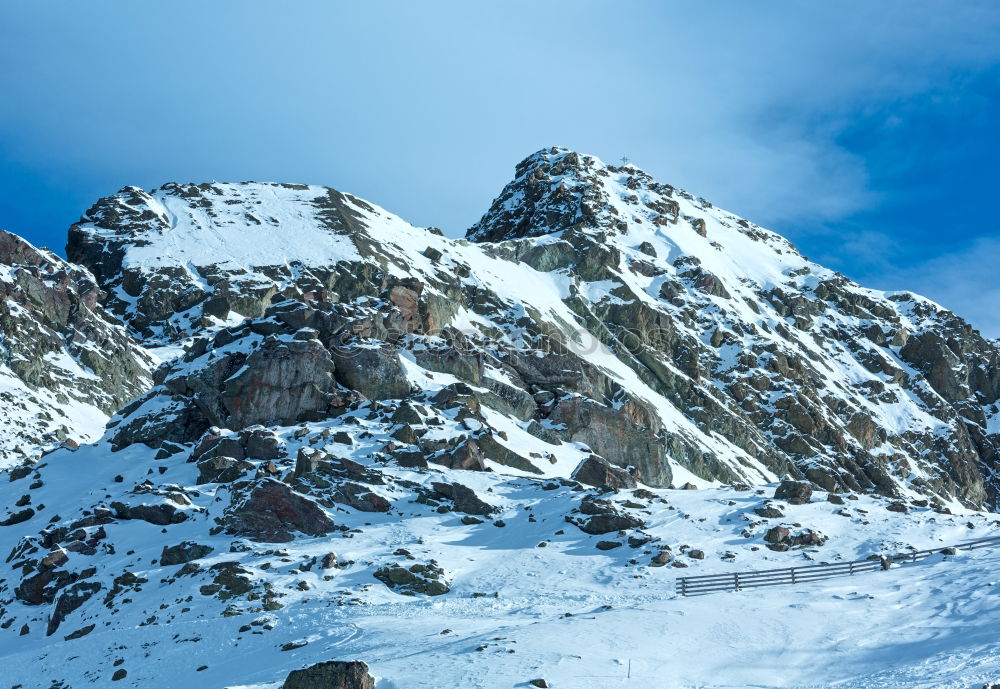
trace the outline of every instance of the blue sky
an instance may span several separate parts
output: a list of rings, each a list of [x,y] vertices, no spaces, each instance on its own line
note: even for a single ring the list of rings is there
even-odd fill
[[[544,146],[562,145],[615,161],[625,155],[650,173],[786,235],[808,256],[874,288],[915,290],[952,308],[992,337],[1000,336],[1000,222],[996,208],[1000,143],[1000,2],[982,1],[766,2],[570,1],[298,3],[239,1],[142,3],[50,2],[0,4],[0,226],[61,251],[67,227],[96,199],[130,183],[149,188],[167,181],[274,180],[324,184],[368,198],[417,224],[438,226],[457,237],[487,208],[521,158]]]

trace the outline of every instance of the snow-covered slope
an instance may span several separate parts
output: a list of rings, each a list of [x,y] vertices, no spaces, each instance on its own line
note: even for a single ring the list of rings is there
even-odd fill
[[[20,238],[0,230],[0,467],[39,457],[39,453],[64,441],[91,442],[101,437],[107,420],[118,408],[148,387],[152,359],[128,337],[123,327],[109,318],[98,303],[100,290],[87,270],[64,262],[49,251],[39,250]]]
[[[769,499],[775,487],[605,492],[557,481],[461,470],[404,468],[369,457],[393,428],[353,412],[333,421],[276,429],[280,454],[308,459],[244,460],[256,468],[244,476],[281,476],[296,493],[273,491],[274,479],[199,484],[199,466],[182,453],[155,460],[143,445],[112,453],[105,444],[49,455],[37,474],[0,487],[18,493],[33,479],[45,484],[27,491],[38,513],[15,528],[0,529],[0,548],[9,553],[0,630],[0,681],[6,686],[108,686],[117,671],[126,674],[117,686],[278,689],[290,670],[328,660],[365,660],[378,680],[377,688],[515,688],[542,677],[553,687],[596,688],[623,686],[726,687],[973,687],[1000,677],[1000,649],[993,631],[1000,604],[993,585],[1000,554],[989,550],[945,556],[881,572],[809,584],[682,599],[674,595],[676,576],[860,559],[877,553],[896,554],[1000,534],[994,514],[943,512],[911,503],[905,515],[887,500],[865,496],[836,505],[817,493],[810,504],[793,505]],[[822,544],[771,551],[763,537],[776,524],[814,533]],[[595,514],[629,520],[627,531],[589,534],[573,522],[594,530]],[[282,515],[289,535],[253,532],[249,524],[273,526],[267,515]],[[755,512],[768,508],[785,515],[763,519]],[[649,566],[661,551],[667,566]],[[330,454],[310,464],[312,450]],[[268,500],[246,498],[266,489]],[[419,568],[409,580],[399,569]],[[458,483],[472,494],[451,492]]]

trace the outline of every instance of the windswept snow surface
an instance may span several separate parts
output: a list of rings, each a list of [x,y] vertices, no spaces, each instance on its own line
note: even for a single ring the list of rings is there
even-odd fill
[[[648,567],[650,549],[627,546],[599,552],[594,545],[617,535],[588,536],[563,519],[582,494],[567,485],[491,472],[412,470],[371,464],[391,481],[380,489],[398,509],[381,515],[337,508],[335,521],[361,531],[272,545],[205,535],[230,487],[213,483],[192,492],[196,468],[181,458],[160,462],[194,500],[191,519],[168,527],[170,536],[149,538],[161,529],[133,519],[105,525],[116,552],[94,560],[100,572],[131,572],[149,582],[104,606],[104,591],[68,617],[55,636],[3,634],[0,640],[0,686],[106,686],[115,667],[127,669],[128,677],[116,686],[278,689],[288,671],[319,661],[361,659],[368,663],[380,689],[416,689],[524,687],[529,679],[544,678],[555,688],[655,687],[708,688],[972,688],[1000,678],[1000,641],[995,630],[1000,608],[1000,549],[939,556],[891,570],[812,583],[682,599],[674,593],[677,576],[781,567],[863,558],[875,552],[898,553],[1000,535],[996,514],[941,514],[925,508],[901,515],[887,510],[888,501],[865,496],[839,507],[818,494],[810,505],[784,507],[786,519],[830,537],[821,547],[781,553],[766,550],[760,536],[772,524],[753,515],[774,489],[657,490],[636,508],[632,494],[602,495],[645,519],[647,532],[689,567]],[[137,445],[113,454],[102,444],[48,455],[45,482],[33,495],[47,506],[27,526],[43,526],[57,507],[64,515],[121,485],[139,484],[147,477],[149,450]],[[223,615],[226,604],[198,590],[206,580],[155,564],[163,545],[189,539],[213,546],[214,552],[200,563],[203,573],[219,563],[236,561],[286,593],[280,611]],[[462,524],[459,513],[442,513],[407,499],[396,479],[426,486],[438,480],[460,481],[499,508],[506,526]],[[422,562],[434,557],[449,574],[452,592],[436,597],[398,595],[373,578],[372,570],[402,547]],[[307,571],[302,562],[335,551],[343,568]],[[2,529],[0,546],[5,552],[17,544],[13,529]],[[62,636],[92,623],[96,629],[67,643]],[[349,429],[352,425],[326,421],[310,431]],[[681,545],[705,551],[704,561],[688,557]],[[45,628],[46,607],[28,624]],[[291,437],[292,428],[285,430],[290,449],[308,444]],[[88,466],[87,480],[80,481],[79,466]],[[11,612],[33,614],[17,602]]]
[[[197,267],[215,265],[228,269],[251,270],[256,267],[288,263],[300,263],[308,266],[327,265],[333,260],[351,260],[358,257],[349,239],[323,227],[312,204],[329,191],[322,187],[286,184],[246,183],[214,186],[215,203],[209,207],[195,205],[172,193],[174,186],[148,194],[141,192],[146,203],[164,224],[161,231],[144,235],[143,241],[130,246],[123,262],[124,268],[147,269],[174,265]],[[108,234],[96,227],[90,231],[100,234]]]

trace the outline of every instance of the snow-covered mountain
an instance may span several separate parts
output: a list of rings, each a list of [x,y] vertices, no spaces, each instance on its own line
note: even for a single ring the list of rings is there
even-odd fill
[[[130,188],[97,203],[70,232],[69,257],[91,269],[109,294],[107,306],[148,343],[168,344],[246,317],[292,322],[283,330],[309,325],[327,350],[336,342],[386,360],[398,379],[361,391],[370,398],[405,396],[399,355],[484,391],[472,397],[521,438],[504,445],[513,452],[541,441],[545,453],[580,442],[615,464],[636,467],[648,484],[665,486],[694,476],[703,480],[760,482],[785,474],[805,477],[830,490],[914,491],[980,504],[997,500],[992,474],[996,458],[1000,350],[956,316],[916,294],[867,290],[803,257],[784,238],[653,179],[633,167],[617,168],[569,151],[551,148],[529,157],[464,242],[415,227],[378,207],[330,189],[287,184],[169,185],[150,193]],[[348,372],[330,379],[356,390]],[[209,414],[199,428],[222,421]]]
[[[888,686],[966,686],[1000,670],[988,620],[997,604],[961,591],[996,566],[992,553],[942,558],[847,583],[718,597],[714,603],[675,598],[675,576],[861,558],[997,535],[997,518],[971,509],[995,506],[1000,351],[959,318],[916,294],[869,291],[806,259],[779,236],[627,167],[558,148],[531,155],[466,239],[454,240],[333,189],[291,184],[171,184],[149,192],[131,187],[100,201],[71,229],[67,253],[79,282],[96,276],[104,309],[125,325],[112,326],[89,289],[90,308],[141,362],[143,346],[162,360],[149,385],[137,374],[99,441],[16,466],[0,489],[0,668],[0,684],[28,687],[167,686],[301,689],[314,680],[284,677],[301,666],[333,660],[365,660],[379,687],[507,687],[541,679],[553,687],[627,686],[633,660],[637,679],[688,687]],[[946,633],[919,634],[937,597],[950,598],[956,629],[976,614],[978,662],[955,670],[956,639]],[[849,639],[914,650],[891,674]],[[787,473],[817,491],[811,499],[775,499],[774,482]],[[752,656],[768,653],[808,659],[774,678]],[[833,639],[840,646],[828,659],[816,652]],[[948,576],[936,594],[923,583]],[[900,593],[907,580],[920,594]]]
[[[0,467],[10,466],[26,459],[37,459],[39,453],[62,443],[92,442],[100,438],[109,417],[126,402],[149,387],[153,360],[100,305],[100,289],[89,272],[6,232],[0,231]]]

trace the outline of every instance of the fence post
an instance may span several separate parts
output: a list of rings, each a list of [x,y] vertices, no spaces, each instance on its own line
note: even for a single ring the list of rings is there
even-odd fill
[[[849,575],[853,576],[854,572],[854,563],[852,560],[849,564]]]
[[[740,588],[739,577],[739,573],[734,573],[734,590],[739,592]]]
[[[686,587],[686,579],[687,578],[683,577],[680,580],[681,586],[681,590],[682,596],[687,596]]]
[[[795,568],[793,567],[794,568],[790,568],[791,579],[791,583],[794,585],[796,583],[795,572]]]

